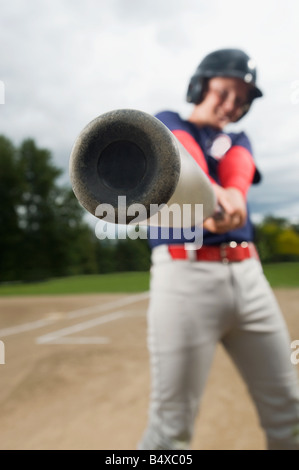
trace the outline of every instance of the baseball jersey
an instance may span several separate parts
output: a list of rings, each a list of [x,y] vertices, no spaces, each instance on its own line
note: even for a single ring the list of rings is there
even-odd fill
[[[260,182],[261,176],[254,163],[250,141],[244,132],[234,133],[226,133],[207,126],[199,128],[195,124],[181,118],[179,114],[171,111],[159,112],[155,117],[161,121],[178,139],[207,175],[210,181],[225,187],[234,187],[240,190],[245,197],[251,184]],[[215,234],[203,228],[203,245],[217,245],[234,241],[238,243],[245,241],[253,241],[254,231],[247,206],[247,220],[244,227],[221,234]],[[163,228],[158,228],[153,231],[149,230],[148,240],[151,248],[163,244],[179,244],[196,242],[196,230],[194,230],[194,237],[190,239],[190,231],[187,239],[183,229],[169,227],[167,238],[163,235]]]

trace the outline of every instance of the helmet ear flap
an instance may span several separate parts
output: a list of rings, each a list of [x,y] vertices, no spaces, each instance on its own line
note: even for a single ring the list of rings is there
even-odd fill
[[[202,100],[203,86],[203,78],[197,75],[194,75],[191,79],[188,87],[187,94],[186,98],[187,102],[197,104]]]

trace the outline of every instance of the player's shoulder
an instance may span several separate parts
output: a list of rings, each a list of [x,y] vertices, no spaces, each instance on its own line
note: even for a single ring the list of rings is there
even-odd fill
[[[231,140],[232,146],[241,146],[245,148],[251,153],[252,153],[252,146],[249,138],[247,134],[243,131],[238,131],[240,132],[228,132],[227,135],[229,136]]]
[[[185,120],[176,112],[168,110],[163,111],[159,112],[154,116],[158,119],[170,129],[171,131],[176,130],[188,130],[188,122]]]

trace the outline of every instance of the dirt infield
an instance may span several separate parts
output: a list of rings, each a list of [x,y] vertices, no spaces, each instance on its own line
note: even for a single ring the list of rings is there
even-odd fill
[[[81,295],[73,296],[0,298],[0,337],[5,347],[5,364],[0,364],[0,449],[71,449],[134,450],[146,424],[149,392],[149,378],[148,355],[146,345],[146,312],[148,297],[146,293],[131,295]],[[203,399],[200,414],[196,423],[196,431],[192,445],[192,449],[264,449],[264,438],[258,424],[257,417],[244,385],[223,350],[218,347]],[[289,326],[292,340],[299,339],[299,289],[276,289],[275,293],[284,313]]]

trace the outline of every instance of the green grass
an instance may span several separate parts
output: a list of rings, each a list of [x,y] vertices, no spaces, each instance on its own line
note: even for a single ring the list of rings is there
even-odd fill
[[[272,287],[299,287],[299,262],[288,262],[284,263],[280,263],[266,264],[263,267],[265,275]]]
[[[45,281],[34,283],[18,283],[4,284],[0,285],[0,296],[35,295],[53,295],[76,294],[103,293],[119,293],[141,292],[149,290],[149,272],[130,272],[128,273],[117,273],[98,275],[72,276],[72,277],[52,279]],[[272,287],[299,287],[299,263],[294,262],[292,263],[283,263],[267,264],[263,266],[265,274]]]
[[[128,273],[119,273],[95,275],[72,276],[72,277],[52,279],[45,281],[34,283],[20,283],[4,284],[0,285],[0,296],[31,295],[52,295],[75,294],[104,293],[141,292],[149,290],[149,272],[130,272]]]

